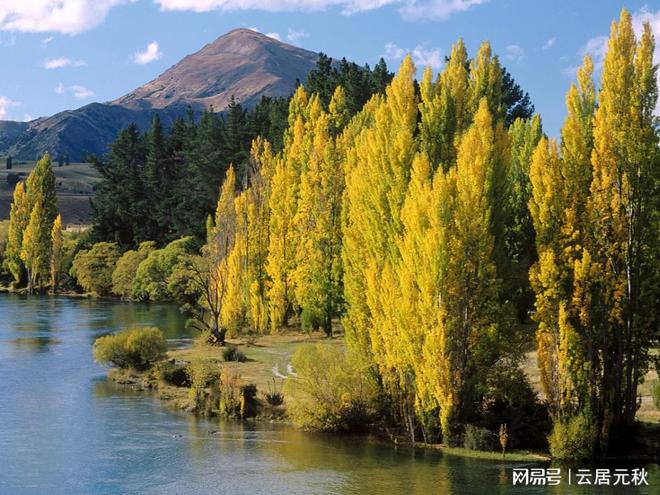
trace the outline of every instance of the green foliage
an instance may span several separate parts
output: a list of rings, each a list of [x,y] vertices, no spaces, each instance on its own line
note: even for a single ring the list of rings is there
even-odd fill
[[[147,241],[140,244],[139,249],[126,251],[118,260],[115,268],[112,274],[112,292],[117,295],[125,299],[131,298],[133,291],[133,285],[137,270],[141,262],[145,260],[151,252],[155,250],[156,246],[155,242],[151,241]]]
[[[292,365],[297,375],[288,379],[285,384],[285,393],[289,398],[289,412],[294,422],[305,429],[327,431],[348,431],[364,428],[372,418],[377,387],[372,377],[341,349],[332,345],[312,344],[298,347],[292,357]]]
[[[181,265],[184,260],[196,247],[192,237],[185,237],[172,242],[162,249],[151,251],[145,259],[138,265],[133,284],[132,297],[139,300],[162,301],[176,299],[177,294],[181,291],[180,283],[186,283],[180,276]]]
[[[106,295],[110,293],[112,288],[112,275],[119,256],[119,251],[116,243],[101,242],[93,245],[90,249],[79,251],[74,258],[69,274],[76,279],[78,284],[86,291],[99,295]]]
[[[193,409],[200,414],[210,415],[217,404],[219,394],[220,374],[217,365],[210,361],[202,359],[195,359],[188,364],[187,373],[190,379],[190,386],[189,397],[191,401]]]
[[[552,432],[548,438],[550,452],[553,458],[568,461],[578,461],[592,458],[594,441],[596,437],[596,427],[588,413],[579,413],[567,419],[559,419],[554,421]]]
[[[652,392],[653,402],[656,408],[660,410],[660,381],[658,380],[657,380],[653,383],[652,388]]]
[[[110,364],[123,369],[132,368],[138,370],[146,370],[165,356],[166,344],[162,331],[154,327],[136,327],[111,335],[104,336],[97,339],[94,344],[93,352],[95,360],[101,364]]]
[[[188,367],[185,365],[175,363],[173,359],[167,361],[163,361],[158,364],[156,368],[156,375],[158,379],[168,384],[180,387],[191,387],[191,379],[188,373]]]
[[[224,361],[229,362],[246,362],[247,358],[244,353],[239,350],[234,346],[228,346],[224,348],[222,353]]]
[[[466,425],[464,433],[464,438],[463,443],[465,448],[471,450],[492,451],[497,449],[498,440],[495,433],[485,428],[478,427],[474,425]]]

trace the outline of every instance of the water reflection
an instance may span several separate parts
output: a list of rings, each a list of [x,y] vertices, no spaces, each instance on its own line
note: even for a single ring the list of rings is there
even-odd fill
[[[188,342],[192,335],[184,329],[186,322],[175,307],[65,298],[27,298],[0,294],[0,365],[3,371],[0,393],[0,495],[60,495],[136,493],[143,494],[336,494],[340,495],[441,494],[583,494],[656,493],[660,478],[659,466],[648,466],[650,488],[625,490],[611,488],[598,491],[580,487],[510,487],[512,463],[501,464],[451,456],[432,451],[396,449],[390,444],[371,439],[305,433],[284,425],[228,422],[204,419],[164,408],[152,394],[139,392],[106,381],[105,371],[92,361],[91,344],[97,336],[134,325],[151,325],[163,328],[170,346]]]

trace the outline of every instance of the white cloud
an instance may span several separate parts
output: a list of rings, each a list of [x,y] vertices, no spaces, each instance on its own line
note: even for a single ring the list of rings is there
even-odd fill
[[[407,20],[446,20],[454,13],[467,11],[474,6],[484,4],[490,0],[424,0],[420,1],[416,0],[407,0],[399,11],[403,18]]]
[[[61,68],[69,66],[74,67],[79,67],[86,66],[86,62],[83,60],[74,60],[67,57],[60,57],[52,59],[45,59],[42,63],[42,67],[49,70]]]
[[[73,92],[73,96],[77,99],[87,99],[95,96],[95,93],[91,90],[83,86],[79,85],[72,85],[69,89]]]
[[[288,31],[287,38],[289,41],[294,43],[304,38],[309,38],[310,34],[305,31],[304,29],[296,30],[289,28]]]
[[[552,37],[546,41],[542,47],[542,50],[547,50],[551,48],[555,45],[557,41],[557,37]]]
[[[131,58],[132,61],[137,64],[142,65],[150,63],[159,59],[162,57],[162,53],[159,49],[159,45],[157,41],[153,41],[142,51],[138,51],[133,54]]]
[[[265,35],[276,40],[281,41],[281,37],[280,37],[279,33],[275,32],[268,32],[270,33],[265,33]]]
[[[505,56],[507,60],[517,63],[519,63],[524,59],[525,55],[524,49],[516,44],[511,44],[506,47],[505,52]]]
[[[59,95],[62,95],[70,93],[77,99],[82,100],[91,98],[95,96],[94,92],[84,86],[76,84],[69,86],[64,86],[62,82],[59,82],[57,86],[54,88],[54,92]]]
[[[490,0],[152,0],[164,10],[185,10],[197,12],[205,12],[216,10],[227,12],[245,10],[260,10],[269,12],[316,11],[322,11],[332,7],[339,8],[342,14],[347,15],[374,10],[390,5],[399,6],[399,13],[406,20],[445,20],[454,13],[465,11],[473,6],[485,3]]]
[[[9,108],[19,106],[21,102],[17,102],[5,96],[0,96],[0,120],[5,120],[8,115]]]
[[[102,23],[110,9],[116,6],[133,0],[1,0],[0,5],[0,30],[24,32],[59,32],[65,34],[75,35],[92,28]]]
[[[31,114],[27,113],[26,112],[23,116],[22,121],[26,122],[30,122],[30,121],[34,120],[34,118]]]
[[[55,38],[51,36],[42,40],[41,43],[40,43],[43,48],[47,47],[54,39]]]
[[[418,45],[411,50],[402,48],[398,46],[394,43],[390,42],[385,45],[385,52],[383,56],[386,60],[394,61],[403,59],[407,52],[411,54],[418,69],[428,66],[435,70],[439,69],[443,64],[442,52],[439,48],[433,49],[429,49],[423,44]]]

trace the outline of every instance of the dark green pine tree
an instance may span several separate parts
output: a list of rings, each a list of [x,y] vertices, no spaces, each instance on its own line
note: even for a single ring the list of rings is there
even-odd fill
[[[93,227],[92,236],[95,241],[114,241],[123,246],[136,246],[140,241],[138,235],[139,227],[144,221],[143,201],[144,187],[142,180],[142,172],[145,156],[144,140],[135,125],[131,124],[119,133],[117,140],[113,143],[103,161],[94,158],[93,164],[103,178],[91,202]]]

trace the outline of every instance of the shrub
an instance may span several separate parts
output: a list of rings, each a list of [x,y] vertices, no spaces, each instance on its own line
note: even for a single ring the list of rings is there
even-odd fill
[[[101,295],[105,295],[110,293],[112,286],[112,275],[114,268],[119,256],[118,247],[116,243],[101,242],[93,245],[90,250],[81,250],[75,257],[71,266],[70,273],[77,281],[80,286],[86,291]]]
[[[278,391],[276,383],[275,378],[273,378],[273,387],[269,387],[269,391],[265,394],[265,398],[267,403],[272,406],[278,406],[282,405],[284,401],[284,397],[282,393]]]
[[[487,387],[481,402],[481,418],[478,424],[494,432],[499,431],[500,424],[507,423],[508,449],[527,448],[543,449],[547,447],[547,438],[551,429],[551,425],[546,406],[540,402],[536,393],[531,386],[524,372],[519,368],[517,364],[504,361],[491,369],[486,380]]]
[[[653,403],[657,409],[660,409],[660,381],[656,380],[653,385],[652,388]]]
[[[229,362],[233,361],[234,362],[246,362],[247,358],[244,353],[240,351],[234,346],[227,346],[222,353],[224,361]]]
[[[289,412],[294,422],[305,429],[328,431],[347,431],[360,429],[370,422],[373,416],[377,386],[371,376],[354,360],[348,357],[342,349],[330,344],[311,344],[298,347],[292,357],[292,364],[298,376],[288,378],[285,384],[285,393],[289,399]]]
[[[150,253],[155,250],[156,244],[152,241],[148,241],[140,244],[138,250],[130,250],[125,252],[118,260],[115,268],[112,274],[112,292],[117,295],[123,298],[130,298],[132,294],[134,281],[138,267],[143,260],[147,258]]]
[[[473,450],[490,451],[497,450],[497,442],[496,435],[490,430],[472,425],[466,425],[463,438],[463,446],[467,449]]]
[[[322,321],[321,316],[317,312],[313,310],[308,308],[304,308],[301,314],[301,324],[302,330],[308,334],[319,329]]]
[[[218,409],[221,416],[228,417],[241,417],[243,395],[242,390],[243,384],[240,376],[237,372],[224,367],[220,374],[220,395],[218,403]]]
[[[591,421],[588,414],[580,413],[566,420],[559,420],[555,421],[552,431],[548,439],[551,456],[556,459],[577,461],[592,458],[592,446],[596,433],[595,426]]]
[[[241,418],[248,418],[256,416],[258,407],[258,403],[256,398],[257,394],[257,387],[253,384],[242,385],[240,389],[240,409],[239,413]]]
[[[101,337],[95,341],[93,351],[95,360],[103,365],[109,363],[120,368],[133,368],[137,370],[146,370],[165,356],[166,344],[162,332],[156,327],[138,327],[114,334]]]
[[[164,361],[159,364],[156,370],[158,379],[168,384],[180,387],[191,387],[191,380],[189,375],[187,365],[177,364],[172,360],[169,361]]]
[[[212,411],[219,396],[219,389],[220,375],[217,366],[213,363],[207,360],[195,359],[187,366],[187,371],[190,381],[190,387],[189,397],[192,403],[192,407],[196,412],[209,415]]]

